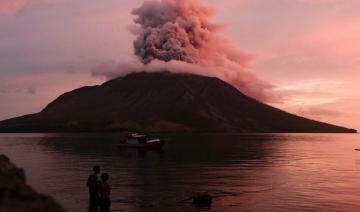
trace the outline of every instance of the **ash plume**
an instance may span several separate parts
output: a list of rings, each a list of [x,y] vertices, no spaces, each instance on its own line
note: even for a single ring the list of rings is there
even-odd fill
[[[213,10],[209,8],[201,6],[198,1],[192,0],[164,0],[160,1],[145,1],[142,6],[132,11],[132,14],[138,17],[133,21],[141,27],[137,38],[134,42],[135,53],[145,65],[155,59],[166,61],[177,60],[192,63],[197,63],[201,61],[205,55],[205,51],[208,44],[214,43],[214,38],[213,34],[218,30],[219,26],[208,22],[208,18],[214,14]]]
[[[158,1],[145,1],[140,7],[133,10],[132,13],[135,17],[134,22],[136,23],[128,28],[136,37],[133,44],[134,48],[134,53],[139,60],[139,64],[131,63],[115,65],[107,69],[106,75],[114,77],[118,69],[121,69],[122,74],[137,70],[154,71],[158,71],[167,70],[173,72],[185,72],[213,77],[217,77],[231,84],[242,92],[261,101],[276,101],[280,100],[272,93],[273,86],[269,83],[258,78],[249,68],[249,63],[252,58],[249,54],[244,53],[237,48],[231,41],[217,34],[223,27],[222,25],[211,23],[210,19],[215,13],[214,9],[203,5],[200,0],[162,0]],[[94,71],[94,75],[102,75],[105,69],[98,69]],[[109,63],[99,67],[110,67]],[[132,67],[132,70],[123,70],[127,67]]]
[[[261,101],[271,101],[275,98],[271,91],[272,85],[260,79],[252,72],[248,69],[248,65],[251,60],[251,56],[240,51],[232,42],[225,38],[218,35],[218,31],[223,27],[221,25],[212,23],[208,20],[216,13],[214,9],[201,4],[200,0],[162,0],[160,1],[146,1],[140,7],[133,10],[132,14],[136,16],[135,21],[137,28],[133,27],[132,31],[137,37],[134,43],[134,50],[135,54],[140,60],[145,65],[157,60],[166,62],[173,61],[180,61],[198,66],[198,68],[191,68],[187,71],[197,74],[203,74],[218,77],[230,83],[241,91]]]

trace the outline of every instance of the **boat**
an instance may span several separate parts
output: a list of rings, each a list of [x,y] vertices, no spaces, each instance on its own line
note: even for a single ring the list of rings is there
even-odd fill
[[[148,137],[149,136],[136,133],[131,133],[126,136],[125,139],[121,140],[120,144],[117,146],[120,148],[134,148],[138,149],[155,150],[161,150],[163,147],[165,143],[164,140],[158,139],[148,139]]]

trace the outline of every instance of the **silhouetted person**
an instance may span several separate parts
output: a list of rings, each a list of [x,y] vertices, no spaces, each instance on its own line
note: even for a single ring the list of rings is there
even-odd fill
[[[100,203],[100,212],[110,212],[110,207],[111,203],[110,196],[111,190],[110,186],[107,181],[108,181],[109,177],[110,176],[106,173],[103,173],[101,177],[102,181],[99,185]]]
[[[93,170],[94,173],[89,176],[87,182],[86,186],[88,187],[89,191],[89,212],[98,212],[99,202],[99,185],[100,183],[98,179],[98,175],[100,172],[100,166],[95,166],[94,165]]]

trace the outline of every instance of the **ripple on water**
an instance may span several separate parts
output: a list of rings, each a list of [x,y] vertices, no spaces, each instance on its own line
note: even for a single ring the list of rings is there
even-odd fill
[[[119,134],[1,134],[0,139],[0,149],[20,166],[26,169],[29,183],[42,192],[51,194],[62,203],[70,211],[86,211],[87,200],[86,179],[95,163],[102,166],[102,170],[111,174],[113,209],[117,211],[197,211],[209,209],[198,209],[189,204],[177,204],[176,202],[192,195],[196,192],[208,192],[217,196],[210,211],[356,211],[360,206],[360,153],[352,150],[358,146],[359,135],[298,134],[224,135],[183,135],[160,135],[170,140],[166,145],[163,153],[116,149]]]

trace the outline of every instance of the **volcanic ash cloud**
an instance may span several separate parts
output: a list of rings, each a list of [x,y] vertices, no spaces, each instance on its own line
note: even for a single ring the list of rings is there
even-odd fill
[[[135,25],[128,27],[136,37],[134,44],[134,52],[141,62],[141,67],[137,65],[138,69],[149,71],[157,71],[166,70],[174,72],[185,72],[209,76],[213,77],[217,77],[231,84],[244,93],[262,101],[273,101],[274,97],[272,94],[272,85],[258,78],[248,67],[251,57],[241,51],[227,39],[217,34],[223,26],[212,23],[208,20],[216,13],[214,9],[202,5],[200,1],[196,0],[162,0],[160,1],[146,1],[140,7],[133,10],[132,13],[135,17]],[[126,65],[119,65],[118,68],[112,68],[107,76],[114,76],[115,70],[121,67],[126,68]],[[122,73],[130,71],[128,70],[122,70]]]
[[[201,6],[197,1],[191,0],[165,0],[161,1],[145,1],[141,7],[133,10],[131,14],[138,16],[134,22],[142,27],[138,32],[138,37],[134,42],[135,54],[141,59],[143,63],[147,64],[153,60],[158,59],[164,61],[178,60],[190,63],[198,63],[204,60],[207,56],[206,50],[210,50],[208,45],[213,45],[216,40],[214,36],[215,32],[219,27],[208,22],[208,18],[214,14],[214,10]]]
[[[167,62],[176,61],[180,61],[201,67],[191,68],[188,71],[193,73],[218,77],[230,83],[241,91],[257,99],[264,101],[274,100],[271,94],[272,85],[260,79],[248,69],[248,63],[252,60],[250,56],[242,52],[238,49],[228,40],[216,34],[222,27],[221,25],[210,23],[209,19],[215,14],[215,10],[202,5],[200,1],[196,0],[162,0],[160,1],[146,1],[140,7],[133,10],[132,14],[137,16],[134,21],[138,27],[132,27],[132,31],[137,37],[134,43],[135,54],[141,61],[145,65],[157,60]]]

